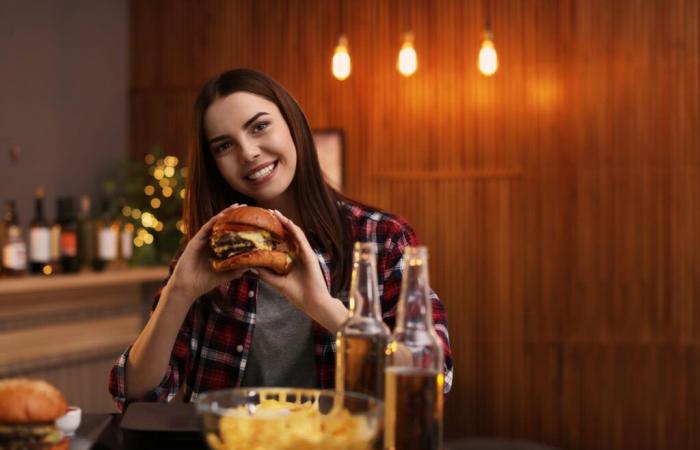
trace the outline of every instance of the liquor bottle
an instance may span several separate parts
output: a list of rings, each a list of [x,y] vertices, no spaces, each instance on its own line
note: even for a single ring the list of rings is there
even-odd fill
[[[337,333],[336,342],[336,390],[341,391],[352,391],[368,394],[382,399],[384,395],[384,373],[385,349],[388,342],[389,330],[381,319],[380,300],[378,289],[376,258],[376,245],[372,243],[358,243],[354,244],[353,259],[353,267],[349,298],[349,317]]]
[[[25,275],[27,268],[27,254],[26,243],[23,237],[15,207],[15,202],[10,200],[5,202],[4,214],[3,219],[5,236],[2,249],[2,272],[3,276],[14,277]]]
[[[117,261],[119,249],[119,224],[113,216],[111,212],[111,202],[107,199],[103,199],[100,216],[96,219],[94,229],[94,244],[95,254],[93,260],[93,268],[97,271],[114,268]]]
[[[443,398],[443,347],[433,325],[428,274],[427,247],[406,247],[404,254],[404,271],[398,309],[397,324],[387,347],[386,365],[384,450],[442,450]]]
[[[29,228],[29,252],[30,270],[32,274],[50,274],[54,271],[51,265],[51,229],[49,224],[44,215],[44,189],[38,186],[35,192],[35,214]]]
[[[91,215],[91,201],[89,196],[83,195],[80,200],[80,211],[78,217],[78,257],[81,270],[85,270],[90,267],[94,258],[94,224]]]
[[[58,218],[57,222],[60,226],[59,250],[60,254],[60,265],[63,273],[73,273],[79,271],[78,246],[78,227],[75,212],[75,205],[73,197],[62,197],[58,199]]]
[[[124,268],[128,267],[133,255],[133,243],[134,225],[127,220],[123,218],[119,220],[118,219],[120,232],[119,236],[119,255],[118,259],[120,263],[120,267]],[[116,216],[120,216],[119,212],[122,211],[126,204],[124,200],[121,198],[118,205],[119,209]]]

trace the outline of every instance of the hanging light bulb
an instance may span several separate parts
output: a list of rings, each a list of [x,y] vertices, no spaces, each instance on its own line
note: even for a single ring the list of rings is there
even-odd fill
[[[341,35],[338,40],[338,44],[335,48],[334,54],[332,60],[332,74],[339,80],[344,80],[348,78],[351,72],[351,60],[348,51],[348,45],[346,35]]]
[[[485,31],[481,48],[478,57],[478,67],[482,74],[489,76],[493,75],[498,70],[498,56],[493,41],[493,33],[489,31]]]
[[[417,62],[417,55],[413,45],[414,38],[412,33],[406,33],[404,36],[404,41],[398,56],[397,63],[397,68],[400,73],[405,76],[408,77],[412,75],[416,72],[418,63]]]

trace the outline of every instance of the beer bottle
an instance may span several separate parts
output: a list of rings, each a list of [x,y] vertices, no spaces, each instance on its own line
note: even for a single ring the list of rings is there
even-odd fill
[[[428,256],[426,246],[406,247],[403,258],[404,270],[398,309],[397,324],[387,347],[385,378],[385,415],[384,450],[442,450],[443,394],[443,349],[440,339],[434,330],[428,276]]]
[[[382,398],[384,394],[384,371],[385,351],[390,331],[381,318],[380,301],[378,289],[376,259],[376,245],[372,243],[358,243],[354,245],[353,258],[353,267],[349,297],[349,317],[338,332],[336,340],[336,390],[341,391],[354,391]]]

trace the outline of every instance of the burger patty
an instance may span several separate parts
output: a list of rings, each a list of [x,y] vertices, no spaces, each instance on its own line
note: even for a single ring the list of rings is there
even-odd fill
[[[258,232],[227,232],[212,236],[211,241],[211,245],[216,259],[226,259],[244,253],[256,250],[272,250],[275,244],[268,233],[264,231]]]
[[[0,424],[0,448],[10,450],[40,450],[49,449],[59,442],[64,438],[62,434],[53,424]]]

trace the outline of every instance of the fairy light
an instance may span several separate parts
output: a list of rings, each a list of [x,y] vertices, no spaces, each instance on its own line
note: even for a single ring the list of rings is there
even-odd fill
[[[148,185],[144,188],[144,192],[147,196],[151,196],[155,193],[155,189],[154,186],[150,185]]]

